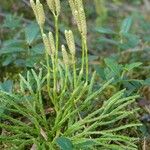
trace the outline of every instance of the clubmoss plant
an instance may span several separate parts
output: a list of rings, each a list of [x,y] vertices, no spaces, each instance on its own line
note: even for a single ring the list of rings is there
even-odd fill
[[[46,65],[38,70],[33,69],[27,72],[26,78],[20,75],[20,92],[16,94],[11,94],[1,91],[0,92],[0,98],[2,102],[6,104],[5,109],[7,113],[1,115],[2,121],[0,122],[0,126],[4,131],[4,133],[0,135],[0,140],[2,145],[7,145],[8,149],[28,149],[35,148],[38,150],[54,150],[61,149],[65,150],[68,148],[69,150],[76,149],[101,149],[136,150],[137,148],[135,142],[137,139],[129,136],[123,131],[133,129],[140,125],[134,122],[131,122],[129,118],[137,111],[137,108],[128,109],[128,106],[133,104],[138,96],[133,96],[125,97],[125,90],[119,91],[100,106],[96,106],[95,101],[105,88],[113,82],[113,78],[107,82],[100,85],[99,89],[94,89],[96,73],[94,72],[89,82],[88,67],[88,62],[87,33],[86,21],[83,7],[82,0],[69,0],[70,6],[72,10],[72,13],[77,23],[78,28],[81,35],[82,47],[82,63],[81,65],[77,63],[76,51],[73,33],[71,30],[65,31],[65,35],[68,49],[63,45],[61,47],[61,51],[59,51],[60,44],[59,39],[58,19],[60,12],[60,0],[47,0],[47,4],[54,17],[55,27],[55,39],[51,31],[47,34],[44,30],[45,18],[43,6],[39,0],[34,1],[30,0],[31,5],[36,17],[36,19],[40,27],[44,45],[45,47],[45,53]],[[58,52],[62,53],[62,59],[58,57]],[[84,72],[86,76],[84,80]],[[122,120],[122,124],[118,123]]]

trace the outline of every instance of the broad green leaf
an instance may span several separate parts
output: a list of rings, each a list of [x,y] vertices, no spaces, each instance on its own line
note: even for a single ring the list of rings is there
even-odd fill
[[[12,92],[13,82],[10,80],[8,80],[2,83],[0,81],[0,90],[10,93]]]
[[[104,38],[100,38],[98,41],[101,43],[106,43],[114,45],[118,45],[119,43],[120,42],[110,39],[106,38],[102,37]]]
[[[9,55],[10,56],[5,57],[7,58],[2,62],[2,66],[7,66],[13,62],[15,58]]]
[[[68,138],[64,137],[60,137],[56,139],[56,142],[61,149],[62,150],[73,150],[73,144],[72,143]]]
[[[89,55],[89,61],[93,61],[98,59],[98,56],[94,55]]]
[[[3,43],[3,47],[20,47],[25,43],[23,42],[25,41],[16,39],[12,39],[10,40],[5,40]]]
[[[2,26],[6,28],[15,29],[21,26],[21,17],[16,16],[16,15],[15,15],[10,14],[6,15],[4,22]]]
[[[122,35],[124,38],[124,43],[123,44],[125,45],[126,49],[130,48],[134,48],[134,47],[138,46],[139,42],[140,44],[140,40],[139,36],[138,36],[134,34],[127,33],[123,33]]]
[[[107,80],[116,76],[116,75],[112,70],[111,72],[110,68],[106,67],[104,70],[105,79]]]
[[[143,85],[150,86],[150,78],[147,78],[143,83]]]
[[[108,28],[99,27],[95,29],[96,32],[104,34],[118,34],[116,33],[112,30]]]
[[[136,80],[138,81],[135,80],[131,81],[133,80],[129,81],[125,81],[123,82],[124,88],[128,89],[127,90],[126,93],[128,96],[132,94],[138,90],[141,86],[142,84],[141,85],[142,81],[140,80],[141,81]]]
[[[145,43],[146,42],[150,42],[150,36],[148,35],[144,35],[143,39]]]
[[[25,64],[25,60],[23,59],[16,59],[14,62],[15,65],[21,67],[23,66],[23,68]]]
[[[25,50],[21,47],[7,47],[0,49],[0,55],[5,54],[16,53],[23,52]]]
[[[94,67],[96,71],[96,72],[100,77],[101,78],[104,80],[106,80],[106,77],[104,72],[104,68],[98,65],[94,65]]]
[[[114,74],[115,75],[119,75],[121,71],[122,68],[121,65],[118,64],[115,60],[110,58],[106,58],[105,60],[104,58],[105,63],[108,67]]]
[[[28,25],[25,29],[25,35],[26,41],[29,45],[38,37],[39,29],[38,25],[36,23],[32,23]]]
[[[124,68],[124,69],[128,71],[130,71],[135,68],[139,67],[139,66],[143,64],[140,62],[134,62],[136,63],[126,64]]]
[[[44,54],[44,48],[43,44],[37,44],[37,45],[31,48],[31,50],[34,56],[35,55],[40,54]]]
[[[41,62],[42,60],[40,55],[33,55],[29,56],[25,61],[25,65],[28,67],[32,67],[30,68],[34,67],[34,65]]]
[[[149,137],[149,131],[148,127],[144,124],[143,125],[139,127],[139,130],[142,132],[143,136],[148,137]]]
[[[128,17],[124,19],[121,26],[120,33],[128,33],[131,27],[133,19],[131,18],[133,17]]]
[[[82,142],[75,145],[76,148],[85,150],[89,149],[89,148],[94,146],[96,143],[95,142],[91,140],[92,141],[88,140],[83,142]],[[80,141],[79,140],[79,142],[80,142]]]

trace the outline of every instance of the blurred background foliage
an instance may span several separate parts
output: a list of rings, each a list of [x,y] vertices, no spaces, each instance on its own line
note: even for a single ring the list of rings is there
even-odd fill
[[[106,98],[120,89],[125,88],[129,89],[127,94],[135,93],[137,92],[141,94],[141,98],[139,101],[139,106],[143,108],[139,118],[144,122],[144,126],[140,129],[143,137],[150,137],[150,128],[148,127],[150,122],[150,114],[145,107],[150,104],[150,15],[150,1],[148,0],[84,0],[87,19],[88,26],[89,56],[91,73],[94,68],[97,72],[97,83],[103,80],[108,80],[111,76],[115,77],[114,84],[108,88],[105,94]],[[29,68],[38,67],[39,64],[43,62],[44,51],[38,26],[35,21],[35,18],[29,4],[29,0],[0,0],[0,89],[8,92],[12,92],[13,82],[17,83],[18,77],[18,73],[25,73]],[[80,56],[80,38],[77,31],[76,25],[71,13],[68,2],[67,0],[61,0],[62,8],[60,26],[60,40],[65,43],[63,31],[70,28],[74,31],[76,38],[76,44],[78,53]],[[46,17],[47,25],[44,30],[53,30],[54,27],[51,14]],[[17,89],[18,84],[15,84],[13,89]],[[48,14],[48,8],[46,8],[46,14]],[[44,5],[45,0],[41,0]]]

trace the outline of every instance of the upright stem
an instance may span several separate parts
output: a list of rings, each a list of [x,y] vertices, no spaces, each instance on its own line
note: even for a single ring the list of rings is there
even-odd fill
[[[49,57],[49,53],[48,55],[47,51],[45,51],[45,55],[47,68],[48,73],[47,74],[47,86],[48,94],[51,100],[52,99],[53,99],[51,94],[50,91],[50,66],[49,61],[50,63]],[[43,27],[40,26],[40,30],[42,35],[44,34]]]
[[[40,30],[42,35],[44,34],[44,31],[42,26],[40,26]]]
[[[68,65],[65,65],[65,74],[64,87],[62,91],[62,94],[64,90],[65,91],[67,87],[68,75],[68,69],[69,71]]]
[[[88,82],[88,77],[89,71],[88,58],[88,53],[87,42],[85,38],[84,41],[84,45],[85,51],[85,55],[86,69],[86,82]]]
[[[84,70],[84,65],[85,59],[84,61],[85,57],[85,53],[84,44],[84,40],[82,36],[82,61],[81,70]]]
[[[62,92],[59,97],[60,99],[59,104],[60,108],[61,108],[62,104],[63,104],[63,97],[64,99],[63,95],[64,95],[67,88],[68,74],[68,68],[69,70],[68,65],[65,65],[65,74],[64,85],[62,91]],[[59,111],[56,117],[55,124],[57,125],[60,120],[58,119],[60,119],[62,114],[62,110],[60,109],[59,110]]]
[[[81,70],[84,70],[84,64],[86,68],[85,67],[86,71],[85,69],[86,73],[86,82],[88,82],[89,66],[88,63],[88,50],[86,38],[83,36],[82,37],[82,61]]]
[[[55,16],[55,33],[56,47],[56,63],[58,66],[58,55],[59,41],[59,33],[58,20],[58,16]]]
[[[66,90],[67,92],[68,81],[69,67],[68,65],[65,65],[65,78],[63,78],[63,85],[62,83],[63,86],[60,94],[58,98],[59,98],[59,109],[60,107],[59,112],[61,114],[58,114],[59,117],[57,118],[60,118],[62,114],[62,107],[64,104],[63,103],[65,98]],[[57,120],[56,122],[58,123]]]
[[[46,53],[46,57],[47,71],[48,71],[47,76],[47,88],[49,97],[52,99],[52,97],[50,91],[50,71],[49,58],[47,51]]]
[[[75,56],[72,56],[73,64],[73,69],[74,81],[74,89],[76,87],[77,79],[76,71],[76,67]]]
[[[48,128],[48,126],[46,117],[43,103],[42,99],[41,88],[42,87],[40,87],[37,92],[39,97],[39,104],[40,102],[39,106],[40,104],[40,109],[44,123],[45,126],[48,131],[49,126]]]
[[[58,66],[58,48],[59,44],[58,46],[59,42],[59,35],[58,20],[58,16],[54,16],[55,24],[55,42],[56,46],[55,44],[56,50],[54,60],[54,65],[53,69],[54,77],[54,98],[56,101],[57,97],[57,80]]]

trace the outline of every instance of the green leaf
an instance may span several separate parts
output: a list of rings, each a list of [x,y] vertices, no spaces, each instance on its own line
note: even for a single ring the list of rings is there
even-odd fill
[[[39,29],[38,25],[36,23],[32,23],[28,25],[25,29],[25,36],[26,40],[29,45],[38,37]]]
[[[6,15],[3,25],[3,27],[11,29],[15,29],[21,26],[20,23],[21,25],[21,17],[16,16],[16,15],[15,15],[10,14]]]
[[[85,150],[89,149],[89,148],[94,146],[96,143],[95,142],[91,140],[87,140],[87,141],[82,142],[75,145],[76,148]]]
[[[110,58],[106,58],[105,60],[104,58],[105,63],[108,67],[113,73],[115,75],[120,75],[122,67],[120,67],[122,66],[118,64],[114,59]]]
[[[134,34],[127,33],[123,33],[122,35],[124,38],[124,42],[123,40],[124,44],[123,42],[124,46],[125,48],[126,46],[126,49],[130,48],[134,48],[135,47],[140,43],[140,39],[139,36],[138,36]]]
[[[44,54],[44,45],[42,44],[37,44],[37,45],[31,48],[31,53],[32,51],[33,55],[42,54]]]
[[[146,78],[148,79],[144,80],[143,85],[150,86],[150,78]]]
[[[61,149],[62,150],[73,150],[73,144],[72,143],[68,138],[64,137],[60,137],[56,139],[56,142]]]
[[[10,80],[8,80],[2,83],[0,81],[0,90],[10,93],[12,92],[13,84],[14,83]]]
[[[139,127],[139,129],[145,137],[148,137],[149,135],[148,127],[147,126],[143,124],[143,125]]]
[[[94,61],[98,59],[98,56],[94,55],[89,55],[89,61]]]
[[[134,69],[135,68],[139,67],[139,66],[143,64],[140,62],[134,62],[136,63],[126,64],[124,69],[128,71],[130,71]]]
[[[5,40],[3,43],[3,47],[20,47],[25,43],[23,42],[25,41],[16,39],[12,39],[10,40]]]
[[[3,63],[2,61],[2,66],[8,66],[9,64],[13,63],[14,59],[15,58],[11,56],[7,56],[6,59],[4,59]]]
[[[23,59],[16,59],[14,62],[15,65],[20,67],[24,67],[25,63],[25,60]]]
[[[148,35],[144,35],[143,39],[145,43],[146,42],[150,42],[150,36]]]
[[[106,38],[102,37],[104,38],[100,38],[98,41],[101,43],[105,43],[115,45],[119,45],[119,42],[111,39]]]
[[[29,57],[25,60],[25,66],[28,67],[32,67],[30,68],[34,67],[35,64],[38,64],[36,63],[41,61],[41,57],[36,55],[33,55]]]
[[[124,19],[122,23],[120,33],[128,33],[131,27],[133,21],[132,17],[128,17]]]
[[[23,52],[25,50],[21,47],[5,47],[1,49],[0,50],[0,55],[5,54],[16,53]]]
[[[0,93],[2,91],[10,93],[12,93],[13,85],[13,81],[9,80],[2,82],[0,82]],[[0,110],[0,120],[1,118],[1,114],[3,114],[5,110],[5,108],[8,102],[7,101],[3,101],[3,100],[0,96],[0,107],[1,105]]]
[[[106,80],[106,77],[104,71],[104,67],[102,67],[98,65],[94,65],[94,67],[96,71],[96,72],[100,77],[101,78],[104,80]]]
[[[95,29],[96,32],[104,34],[118,34],[116,33],[112,30],[108,28],[99,27]]]

